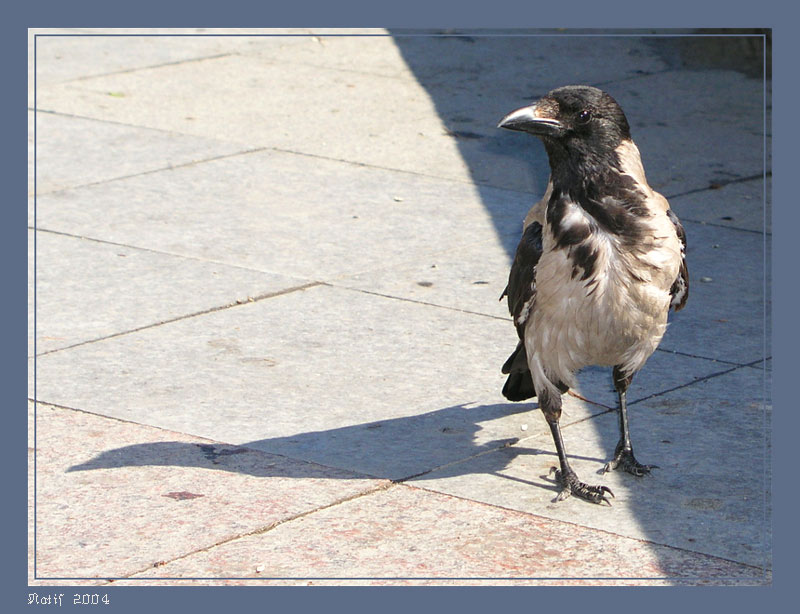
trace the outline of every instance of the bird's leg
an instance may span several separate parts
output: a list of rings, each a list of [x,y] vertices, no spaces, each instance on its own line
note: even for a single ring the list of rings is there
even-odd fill
[[[607,486],[591,486],[581,482],[569,464],[564,445],[559,424],[561,409],[561,399],[559,394],[554,402],[553,400],[554,394],[540,394],[539,398],[542,409],[551,431],[559,460],[560,468],[551,467],[551,473],[555,472],[555,476],[562,489],[556,500],[560,501],[574,494],[581,498],[594,503],[611,502],[605,497],[606,493],[615,496]]]
[[[659,468],[655,465],[644,465],[639,463],[634,456],[629,431],[626,398],[626,392],[632,380],[632,375],[625,375],[619,366],[615,366],[613,372],[614,385],[618,393],[619,401],[618,418],[620,435],[620,439],[616,447],[614,458],[604,466],[604,473],[619,468],[636,476],[643,476],[650,473],[650,469]]]

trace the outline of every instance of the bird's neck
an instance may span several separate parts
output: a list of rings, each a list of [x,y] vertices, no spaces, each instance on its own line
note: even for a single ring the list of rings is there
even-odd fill
[[[568,211],[564,204],[568,202],[581,207],[596,224],[599,229],[617,236],[634,236],[639,230],[639,219],[649,214],[645,202],[648,188],[642,174],[641,180],[627,172],[617,151],[613,150],[603,153],[572,151],[561,148],[548,148],[551,168],[552,193],[546,210],[546,216],[555,232],[559,225],[557,220]]]
[[[557,143],[546,144],[554,190],[570,194],[576,201],[580,201],[589,196],[595,191],[602,193],[608,192],[617,183],[622,172],[618,155],[614,150],[597,151],[563,147]]]

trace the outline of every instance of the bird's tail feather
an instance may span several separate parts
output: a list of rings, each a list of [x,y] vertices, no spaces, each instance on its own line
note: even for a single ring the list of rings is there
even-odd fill
[[[502,373],[509,375],[501,393],[509,400],[517,402],[538,396],[534,386],[531,372],[528,366],[527,355],[522,342],[520,341],[516,349],[506,361],[501,369]],[[569,390],[569,386],[558,380],[555,385],[559,392],[565,393]]]
[[[509,357],[501,368],[501,372],[504,374],[528,370],[527,357],[523,343],[520,341],[514,351]]]
[[[522,342],[520,342],[515,350],[504,364],[501,370],[505,374],[510,374],[503,388],[502,393],[508,400],[518,402],[537,396],[533,383],[531,373],[527,364],[527,356]]]
[[[519,402],[536,396],[536,392],[534,388],[530,370],[523,372],[515,372],[510,374],[502,390],[502,394],[510,401]]]

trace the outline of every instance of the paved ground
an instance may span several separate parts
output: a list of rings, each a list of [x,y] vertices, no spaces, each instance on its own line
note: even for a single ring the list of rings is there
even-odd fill
[[[31,584],[202,584],[765,584],[770,582],[770,349],[766,343],[770,214],[765,205],[770,96],[758,69],[760,39],[713,39],[708,62],[697,40],[611,36],[418,36],[375,30],[369,38],[293,31],[298,36],[77,36],[81,31],[51,31],[30,40],[36,80],[30,79],[30,155],[29,277],[36,280],[36,323],[29,317],[31,500]],[[545,155],[537,140],[495,129],[500,116],[560,84],[595,84],[611,92],[626,110],[652,185],[668,197],[687,229],[692,286],[689,307],[674,318],[666,338],[631,388],[632,431],[640,460],[661,466],[649,479],[597,474],[616,444],[615,396],[606,370],[587,369],[576,396],[566,396],[564,438],[580,475],[610,486],[617,496],[610,509],[575,500],[554,503],[553,446],[536,405],[506,403],[499,368],[516,341],[501,295],[525,211],[541,193],[548,175]]]

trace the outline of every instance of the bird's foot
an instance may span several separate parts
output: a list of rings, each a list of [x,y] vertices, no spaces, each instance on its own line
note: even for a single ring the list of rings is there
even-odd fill
[[[607,486],[590,486],[580,481],[574,471],[570,470],[565,474],[560,470],[555,467],[551,467],[550,473],[555,472],[556,481],[563,487],[555,501],[561,501],[574,494],[576,496],[585,500],[598,504],[605,502],[611,505],[611,503],[606,497],[606,493],[614,498],[613,492]]]
[[[650,474],[651,469],[659,468],[657,465],[644,465],[638,462],[634,456],[631,448],[618,447],[615,454],[614,458],[604,466],[603,473],[605,473],[620,468],[633,475],[639,477]]]

